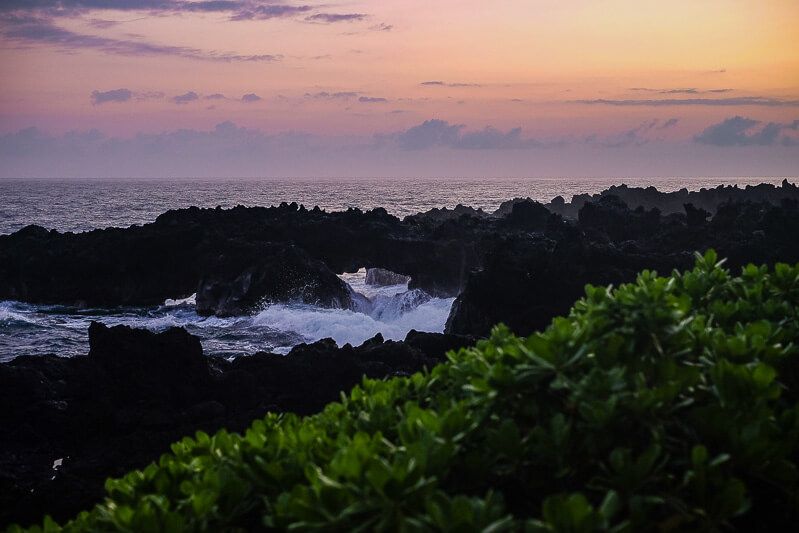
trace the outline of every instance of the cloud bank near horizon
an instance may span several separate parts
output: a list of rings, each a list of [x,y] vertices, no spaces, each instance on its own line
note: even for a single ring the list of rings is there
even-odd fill
[[[781,123],[771,122],[765,123],[761,121],[740,116],[736,116],[727,119],[720,123],[712,125],[694,137],[695,141],[704,144],[723,147],[740,146],[772,146],[780,144],[784,146],[799,146],[799,138],[792,133],[799,131],[799,119],[789,123]]]
[[[223,121],[210,130],[182,129],[153,134],[140,134],[126,138],[110,136],[98,130],[73,131],[57,136],[32,127],[0,136],[0,178],[29,177],[170,177],[393,176],[502,175],[506,176],[679,175],[737,175],[741,172],[763,174],[754,170],[766,160],[775,165],[773,175],[793,175],[799,163],[799,143],[795,142],[799,120],[782,124],[766,123],[737,116],[712,125],[685,142],[663,141],[659,132],[675,127],[679,119],[653,119],[612,135],[593,135],[581,137],[537,138],[525,135],[520,127],[502,131],[489,125],[479,130],[433,118],[406,129],[369,138],[348,138],[293,132],[271,134]],[[731,155],[724,147],[734,145],[744,150]]]

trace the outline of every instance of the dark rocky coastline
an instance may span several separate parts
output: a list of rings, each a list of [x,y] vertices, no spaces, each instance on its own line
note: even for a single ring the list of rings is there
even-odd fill
[[[260,353],[230,361],[204,356],[199,340],[177,327],[158,334],[121,325],[111,328],[92,322],[89,354],[83,357],[23,356],[0,366],[0,454],[0,524],[37,522],[45,512],[63,521],[102,499],[104,479],[143,467],[169,449],[169,444],[199,430],[213,432],[223,427],[238,432],[268,412],[315,413],[360,382],[363,376],[379,378],[410,374],[443,361],[446,351],[474,343],[471,337],[410,332],[404,342],[384,341],[379,335],[358,347],[338,347],[330,339],[295,347],[288,356]]]
[[[494,324],[502,322],[522,336],[546,326],[552,318],[567,312],[576,299],[583,295],[585,284],[606,285],[632,281],[639,272],[647,268],[665,274],[692,266],[694,252],[712,248],[728,261],[726,265],[736,271],[747,264],[799,263],[799,204],[794,200],[784,200],[778,205],[763,202],[723,203],[713,217],[695,216],[695,208],[686,205],[686,214],[661,215],[656,209],[631,209],[616,197],[608,196],[583,206],[575,224],[561,223],[544,231],[521,238],[506,238],[487,255],[482,269],[473,273],[453,305],[446,332],[485,336]]]
[[[651,231],[679,232],[680,224],[699,235],[694,245],[709,247],[695,227],[703,225],[701,208],[711,214],[730,202],[751,202],[778,205],[785,200],[799,200],[799,188],[784,181],[783,186],[723,187],[695,192],[659,193],[653,189],[617,187],[591,198],[576,197],[571,204],[550,203],[546,206],[521,198],[504,203],[494,215],[460,206],[452,210],[435,210],[400,220],[380,208],[365,212],[356,209],[330,213],[292,203],[270,208],[188,209],[165,212],[151,224],[78,233],[62,233],[31,225],[13,234],[0,236],[0,299],[91,306],[151,305],[197,293],[202,313],[226,315],[242,313],[263,300],[282,301],[291,298],[333,307],[347,307],[351,302],[335,273],[375,267],[411,277],[410,288],[419,288],[435,296],[455,296],[463,290],[472,271],[483,267],[489,257],[508,240],[527,240],[533,233],[560,242],[585,241],[613,247],[642,235],[652,243],[661,237]],[[612,221],[605,207],[592,219],[591,205],[618,203],[618,213]],[[634,210],[630,216],[636,227],[627,227],[623,204]],[[681,207],[679,214],[671,211],[683,198],[692,202]],[[579,218],[576,225],[557,211]],[[643,212],[634,211],[644,202]]]
[[[470,344],[500,321],[521,335],[532,332],[568,310],[586,285],[628,282],[644,268],[664,273],[691,265],[694,252],[714,247],[733,269],[749,263],[799,262],[799,190],[787,182],[782,185],[670,193],[619,187],[598,195],[544,205],[515,199],[491,214],[465,207],[423,213],[400,220],[381,209],[331,213],[287,203],[275,208],[191,209],[165,212],[153,224],[72,234],[32,226],[0,238],[0,300],[92,306],[150,305],[197,292],[197,312],[224,316],[247,313],[263,301],[300,300],[329,307],[350,307],[354,297],[335,274],[363,267],[386,269],[372,274],[386,283],[396,279],[393,273],[410,277],[410,286],[438,296],[456,296],[445,334],[410,333],[403,343],[373,339],[358,347],[338,347],[330,340],[298,346],[287,356],[262,353],[229,361],[204,356],[198,340],[179,328],[158,333],[92,324],[89,355],[70,359],[49,355],[20,357],[0,367],[0,524],[37,521],[45,512],[64,520],[101,498],[103,479],[143,466],[168,450],[169,443],[197,430],[240,429],[267,412],[315,413],[366,376],[379,378],[407,374],[442,361],[447,350]]]

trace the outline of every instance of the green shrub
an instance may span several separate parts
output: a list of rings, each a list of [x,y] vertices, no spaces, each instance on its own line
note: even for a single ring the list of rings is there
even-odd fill
[[[174,444],[171,452],[147,468],[107,482],[107,500],[62,527],[67,531],[146,531],[286,529],[344,531],[615,531],[752,529],[773,530],[796,519],[799,368],[797,362],[799,266],[746,267],[738,278],[722,268],[713,251],[698,257],[695,269],[663,278],[645,270],[635,282],[613,289],[589,286],[568,317],[556,319],[546,331],[520,340],[501,326],[475,347],[448,355],[450,360],[427,373],[384,381],[366,380],[340,401],[311,417],[271,414],[255,422],[243,437],[222,431],[211,437],[202,433]],[[46,519],[43,531],[59,531],[59,526]]]

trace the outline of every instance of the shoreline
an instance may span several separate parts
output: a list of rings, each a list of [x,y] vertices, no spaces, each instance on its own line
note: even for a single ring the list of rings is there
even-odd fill
[[[196,291],[198,304],[211,316],[246,316],[264,298],[301,297],[336,309],[355,304],[336,273],[356,267],[382,268],[411,277],[408,286],[456,298],[443,334],[413,332],[403,341],[369,340],[355,348],[328,340],[297,346],[287,357],[264,353],[228,362],[204,355],[197,339],[177,327],[161,333],[92,324],[89,355],[71,358],[24,356],[0,365],[0,396],[5,406],[1,426],[15,429],[0,436],[2,512],[0,523],[36,522],[44,512],[67,518],[101,496],[103,479],[146,465],[168,449],[169,443],[196,430],[241,429],[268,412],[314,413],[366,376],[379,377],[408,374],[442,361],[445,352],[484,337],[500,321],[522,336],[538,330],[569,309],[583,293],[585,284],[606,285],[632,281],[641,270],[654,269],[663,274],[693,264],[693,251],[714,248],[734,272],[748,263],[799,262],[799,202],[790,196],[776,199],[754,188],[739,202],[720,200],[714,214],[690,204],[679,214],[629,205],[616,195],[586,200],[573,221],[530,201],[510,202],[501,215],[490,216],[465,209],[428,212],[401,221],[382,210],[329,213],[287,204],[275,208],[193,209],[166,212],[148,226],[65,234],[34,227],[0,238],[0,298],[16,295],[31,301],[59,298],[62,303],[141,302],[160,301]],[[787,195],[797,194],[796,187],[786,186]]]

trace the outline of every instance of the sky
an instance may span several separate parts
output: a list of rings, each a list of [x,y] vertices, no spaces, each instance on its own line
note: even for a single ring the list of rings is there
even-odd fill
[[[369,1],[257,0],[1,0],[0,5],[0,178],[39,177],[198,177],[633,176],[798,176],[799,170],[799,3],[795,0],[391,0]]]

